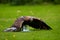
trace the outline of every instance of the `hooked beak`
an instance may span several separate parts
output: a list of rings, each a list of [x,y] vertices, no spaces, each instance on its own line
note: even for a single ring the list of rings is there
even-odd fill
[[[13,32],[17,30],[15,27],[10,27],[12,28],[7,28],[7,29],[3,31],[5,32]]]

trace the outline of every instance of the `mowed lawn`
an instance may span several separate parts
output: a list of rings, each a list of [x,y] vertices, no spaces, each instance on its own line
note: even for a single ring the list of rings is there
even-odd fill
[[[0,40],[60,40],[60,5],[35,5],[33,6],[34,5],[30,6],[26,6],[28,5],[24,6],[16,6],[2,5],[0,3]],[[21,16],[33,16],[41,19],[53,29],[54,30],[38,30],[32,29],[32,31],[30,27],[30,32],[3,32],[3,30],[9,27],[13,24],[16,19],[17,18]]]

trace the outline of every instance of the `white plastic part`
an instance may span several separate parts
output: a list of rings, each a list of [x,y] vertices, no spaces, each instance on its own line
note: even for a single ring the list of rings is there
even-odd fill
[[[23,30],[24,32],[29,31],[29,28],[28,30],[26,26],[23,26]]]

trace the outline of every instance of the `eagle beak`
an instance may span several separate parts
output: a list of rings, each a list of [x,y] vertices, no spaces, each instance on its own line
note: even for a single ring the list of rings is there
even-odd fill
[[[7,29],[3,31],[5,32],[11,32],[16,31],[16,28],[14,27],[10,27],[12,28],[7,28]]]

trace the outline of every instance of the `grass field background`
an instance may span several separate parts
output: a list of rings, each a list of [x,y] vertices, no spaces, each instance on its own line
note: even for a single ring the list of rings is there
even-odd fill
[[[60,40],[60,5],[40,5],[26,6],[28,5],[22,6],[16,6],[2,5],[0,3],[0,40]],[[36,31],[24,32],[3,32],[3,30],[7,28],[8,27],[9,27],[13,24],[16,19],[17,18],[21,16],[33,16],[41,19],[49,25],[53,30],[38,30],[40,31],[33,29],[31,29]]]

